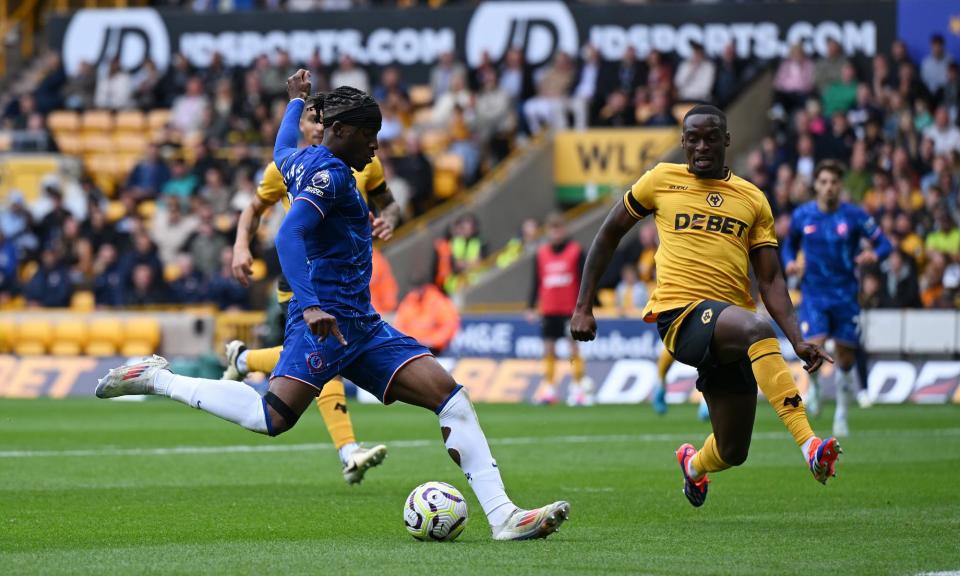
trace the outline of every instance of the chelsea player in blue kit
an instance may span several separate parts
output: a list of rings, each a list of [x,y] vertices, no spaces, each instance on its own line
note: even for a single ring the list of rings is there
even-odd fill
[[[804,338],[821,346],[829,336],[835,343],[837,404],[833,425],[833,435],[845,436],[849,433],[846,415],[850,392],[854,391],[852,370],[860,343],[857,269],[861,265],[885,259],[893,247],[872,218],[860,207],[839,200],[844,169],[837,161],[825,160],[818,164],[814,173],[815,200],[802,205],[794,211],[788,236],[783,248],[783,258],[787,275],[802,276],[801,285],[802,300],[798,312]],[[812,374],[808,405],[812,408],[819,400],[819,385],[816,374]],[[800,250],[804,252],[804,265],[798,262]],[[862,249],[864,241],[870,242],[873,249]]]
[[[263,397],[245,383],[190,378],[170,373],[167,361],[159,356],[131,365],[113,369],[100,380],[96,393],[101,399],[138,393],[164,395],[257,432],[274,436],[291,429],[328,380],[340,374],[387,404],[399,401],[433,410],[438,415],[443,441],[451,458],[462,468],[487,517],[495,540],[540,539],[556,531],[569,515],[569,503],[561,501],[528,511],[515,506],[505,492],[501,477],[466,390],[456,383],[425,347],[383,321],[371,306],[369,286],[371,272],[373,219],[350,171],[363,169],[375,153],[382,117],[377,103],[364,92],[346,86],[311,99],[325,126],[323,143],[297,151],[298,124],[310,92],[309,73],[301,69],[287,80],[289,103],[278,134],[273,156],[291,196],[291,208],[276,236],[282,271],[293,289],[282,355]]]

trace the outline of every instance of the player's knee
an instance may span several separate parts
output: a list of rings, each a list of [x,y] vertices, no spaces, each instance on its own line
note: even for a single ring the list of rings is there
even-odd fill
[[[745,463],[748,457],[749,449],[749,445],[741,445],[734,443],[729,443],[718,446],[721,458],[724,462],[732,466],[739,466]]]
[[[752,314],[745,317],[744,328],[747,344],[750,345],[759,341],[777,337],[769,322],[757,314]]]

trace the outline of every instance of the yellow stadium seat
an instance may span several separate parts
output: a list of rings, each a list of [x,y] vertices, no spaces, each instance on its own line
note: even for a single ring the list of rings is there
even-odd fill
[[[429,106],[433,101],[432,87],[428,84],[424,85],[412,85],[409,89],[409,95],[411,104],[415,107],[420,107]]]
[[[104,110],[91,110],[83,113],[81,120],[81,127],[84,132],[96,132],[107,133],[113,130],[114,121],[112,112]]]
[[[36,272],[38,268],[38,263],[34,261],[30,261],[21,266],[20,272],[20,280],[22,284],[28,283],[32,278]]]
[[[601,307],[606,308],[612,308],[616,306],[616,290],[612,289],[602,289],[598,291],[598,297]]]
[[[73,311],[82,312],[89,312],[94,310],[96,305],[94,293],[90,291],[78,291],[73,294],[71,300],[70,307]]]
[[[430,130],[422,134],[420,141],[421,147],[425,154],[432,156],[438,155],[445,151],[449,143],[449,136],[447,132],[442,130]]]
[[[11,316],[0,316],[0,353],[9,353],[12,349],[13,343],[16,338],[16,323]]]
[[[16,340],[13,345],[14,352],[19,355],[40,355],[44,354],[52,339],[53,329],[50,321],[45,318],[24,318],[19,324],[16,331]]]
[[[254,259],[251,266],[251,276],[252,280],[257,281],[261,281],[266,277],[267,273],[267,265],[263,260],[259,259]]]
[[[136,110],[131,110],[127,111],[121,111],[116,114],[114,127],[117,132],[133,132],[141,135],[145,134],[147,126],[147,119],[143,112]]]
[[[147,122],[151,132],[164,128],[169,123],[171,114],[170,110],[164,109],[157,109],[149,112],[147,118]]]
[[[110,201],[105,211],[105,216],[109,222],[115,222],[126,216],[126,208],[122,202],[118,201]]]
[[[154,353],[159,345],[161,333],[159,321],[155,318],[150,316],[139,316],[126,319],[121,354],[125,356],[144,356]]]
[[[137,211],[140,216],[145,220],[150,221],[154,216],[156,212],[156,202],[148,200],[140,203],[137,207]]]
[[[437,198],[444,199],[451,197],[459,191],[461,187],[461,178],[464,166],[462,158],[454,154],[445,154],[437,158],[434,164],[434,193]]]
[[[144,153],[149,143],[146,134],[140,133],[115,133],[113,139],[114,146],[113,150],[117,153],[140,156]]]
[[[76,155],[81,153],[84,149],[84,141],[82,137],[75,133],[61,133],[55,135],[56,143],[62,153]]]
[[[165,265],[163,271],[164,281],[168,283],[174,282],[180,278],[180,267],[175,263],[170,262]]]
[[[47,118],[47,125],[49,130],[56,134],[67,132],[74,132],[79,131],[81,126],[80,117],[78,113],[74,111],[64,110],[59,111],[54,111],[49,114]]]
[[[53,342],[50,347],[50,354],[57,356],[75,356],[80,355],[86,342],[87,334],[87,323],[80,317],[75,316],[59,320],[55,326]]]
[[[111,317],[99,317],[91,319],[88,329],[88,336],[85,350],[86,354],[93,356],[111,356],[116,354],[119,345],[123,339],[123,325],[119,318]]]
[[[100,156],[101,157],[110,157],[114,148],[114,141],[108,133],[98,132],[90,132],[83,135],[83,148],[86,153]]]
[[[413,113],[412,122],[412,126],[428,126],[432,123],[433,115],[431,108],[420,108]]]

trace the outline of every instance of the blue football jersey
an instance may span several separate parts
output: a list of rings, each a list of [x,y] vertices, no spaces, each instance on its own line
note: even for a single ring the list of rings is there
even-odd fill
[[[304,237],[310,280],[322,309],[340,318],[374,318],[378,316],[371,304],[369,284],[372,272],[372,239],[368,205],[358,190],[350,168],[323,146],[314,145],[300,150],[285,158],[280,167],[292,206],[294,202],[308,202],[321,214],[323,223]]]
[[[805,255],[805,265],[801,286],[804,298],[855,300],[858,289],[856,257],[861,250],[862,239],[869,240],[876,248],[878,256],[882,258],[889,252],[889,244],[872,217],[859,207],[848,203],[841,203],[833,213],[822,212],[814,200],[797,207],[793,214],[789,234],[784,246],[784,260],[791,263],[802,249]]]

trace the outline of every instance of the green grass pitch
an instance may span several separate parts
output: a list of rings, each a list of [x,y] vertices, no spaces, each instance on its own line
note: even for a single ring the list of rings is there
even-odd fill
[[[666,417],[656,417],[648,406],[609,406],[581,409],[481,405],[477,408],[512,498],[522,507],[564,498],[572,503],[572,516],[560,533],[542,542],[492,543],[486,522],[463,476],[445,454],[434,415],[414,408],[351,405],[360,440],[388,442],[390,457],[359,487],[346,487],[319,415],[312,409],[294,430],[276,440],[259,436],[169,401],[127,402],[75,400],[0,400],[0,574],[405,574],[830,574],[899,575],[960,570],[960,499],[955,484],[960,467],[960,406],[886,406],[854,411],[838,477],[824,487],[812,480],[795,445],[762,400],[750,458],[744,466],[714,476],[707,505],[695,510],[685,500],[673,451],[683,440],[700,444],[709,427],[695,419],[693,406],[674,407]],[[402,524],[402,501],[414,486],[429,479],[450,482],[467,494],[472,518],[463,536],[456,543],[420,543],[407,536]],[[828,431],[830,413],[815,423],[820,433]]]

